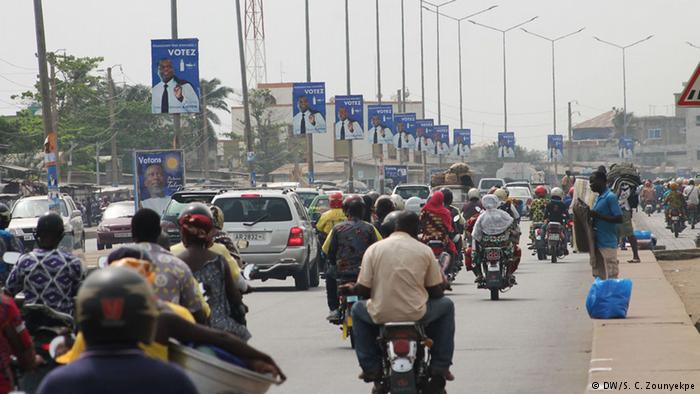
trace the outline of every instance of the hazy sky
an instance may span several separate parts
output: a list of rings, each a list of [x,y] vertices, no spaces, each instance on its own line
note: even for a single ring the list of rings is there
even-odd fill
[[[700,43],[697,17],[700,13],[699,0],[459,0],[442,8],[441,12],[460,17],[497,3],[499,7],[474,19],[503,29],[536,15],[540,18],[526,26],[530,31],[549,36],[558,36],[585,27],[584,32],[557,43],[557,130],[566,133],[566,101],[576,100],[574,124],[622,104],[622,63],[620,50],[594,41],[593,36],[625,45],[654,33],[654,39],[627,50],[628,109],[639,115],[673,113],[673,93],[679,90],[700,60],[700,49],[691,48],[684,41]],[[76,0],[44,0],[44,16],[48,50],[64,49],[77,56],[104,56],[105,67],[121,63],[124,76],[117,69],[114,79],[150,84],[150,38],[170,38],[170,0],[126,0],[114,1]],[[509,132],[514,130],[518,144],[543,149],[552,127],[551,65],[550,44],[516,29],[507,34]],[[464,89],[464,127],[473,129],[473,143],[493,140],[503,127],[501,34],[464,22],[462,26]],[[199,37],[201,77],[219,77],[225,84],[240,90],[234,0],[179,0],[179,37]],[[4,1],[0,19],[0,114],[13,114],[17,109],[9,97],[33,84],[36,71],[36,48],[32,1]],[[304,35],[304,0],[264,0],[268,82],[305,80]],[[328,95],[345,94],[344,0],[310,0],[311,14],[312,80],[326,82]],[[375,0],[350,0],[351,64],[352,92],[374,98],[376,94]],[[401,87],[400,0],[380,0],[382,86],[386,98]],[[459,111],[456,21],[441,19],[442,124],[459,127]],[[420,99],[419,0],[406,0],[406,84],[414,99]],[[426,117],[437,118],[435,14],[425,12],[425,43]],[[225,117],[223,129],[230,129],[230,119]]]

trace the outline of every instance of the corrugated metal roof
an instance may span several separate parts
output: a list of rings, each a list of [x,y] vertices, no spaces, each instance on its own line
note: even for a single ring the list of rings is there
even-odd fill
[[[603,128],[614,129],[615,126],[613,122],[616,112],[612,110],[585,121],[574,126],[573,129],[580,129],[587,128],[585,129],[598,128]]]

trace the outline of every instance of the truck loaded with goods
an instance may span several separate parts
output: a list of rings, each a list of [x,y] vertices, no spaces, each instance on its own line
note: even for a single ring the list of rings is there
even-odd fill
[[[473,175],[470,170],[469,166],[465,163],[456,163],[451,166],[446,171],[433,174],[431,178],[431,190],[437,190],[444,187],[449,188],[453,193],[455,203],[465,202],[467,198],[467,193],[469,189],[474,187]]]

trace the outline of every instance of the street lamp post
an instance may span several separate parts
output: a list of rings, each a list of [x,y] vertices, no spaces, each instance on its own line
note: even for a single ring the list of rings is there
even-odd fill
[[[549,41],[551,45],[552,67],[552,83],[553,127],[553,132],[555,136],[557,133],[557,123],[556,94],[556,85],[555,62],[555,44],[556,42],[579,33],[585,29],[585,27],[576,31],[554,38],[547,37],[527,30],[525,28],[521,28],[522,31],[533,36]],[[555,177],[558,177],[558,159],[556,155],[553,156]]]
[[[426,8],[429,11],[457,22],[458,32],[457,34],[458,38],[458,57],[459,79],[460,121],[460,128],[463,128],[463,98],[462,65],[461,22],[470,18],[491,10],[498,7],[498,5],[495,5],[463,17],[461,18],[456,18],[446,14],[431,10]]]
[[[507,120],[507,84],[506,61],[506,33],[524,25],[533,21],[537,19],[538,15],[525,21],[512,26],[506,29],[501,29],[484,24],[471,20],[469,20],[470,23],[501,33],[502,35],[503,57],[503,93],[504,115],[504,131],[508,131]]]
[[[441,89],[440,66],[440,31],[439,27],[440,17],[440,8],[449,4],[453,3],[458,0],[451,0],[444,2],[440,4],[436,4],[425,0],[421,0],[421,2],[429,5],[435,8],[436,20],[436,37],[437,41],[436,44],[437,78],[437,94],[438,116],[438,124],[441,124]],[[422,7],[429,10],[427,7],[423,6]],[[423,102],[425,99],[423,97]],[[421,40],[422,43],[422,37]]]
[[[627,110],[626,103],[627,105],[626,92],[626,49],[627,49],[646,41],[652,38],[654,35],[650,35],[645,38],[628,45],[622,46],[612,42],[606,41],[594,36],[594,39],[602,43],[621,49],[622,53],[622,61],[623,83],[623,134],[626,138],[627,134],[627,126],[628,122],[627,117]]]

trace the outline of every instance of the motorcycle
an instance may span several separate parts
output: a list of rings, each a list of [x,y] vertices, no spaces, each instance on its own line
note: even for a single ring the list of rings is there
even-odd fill
[[[351,312],[353,305],[361,299],[358,295],[348,295],[342,288],[343,285],[352,282],[344,281],[338,281],[339,307],[339,319],[331,322],[331,323],[340,325],[343,340],[350,338],[351,348],[355,348],[354,336],[352,334],[353,321]]]
[[[424,392],[429,382],[430,351],[433,341],[426,336],[424,328],[420,322],[390,322],[383,325],[380,330],[379,342],[383,355],[383,372],[381,381],[375,384],[375,393],[394,393],[417,394]]]
[[[455,279],[460,267],[456,262],[452,255],[447,251],[444,243],[439,240],[428,240],[428,245],[432,250],[441,268],[441,272],[446,283],[452,283]],[[457,237],[462,238],[458,235]]]
[[[649,201],[647,203],[646,201],[644,208],[644,212],[650,217],[653,212],[655,211],[655,206],[654,208],[653,202]]]
[[[674,235],[675,238],[678,238],[680,233],[684,230],[683,218],[682,218],[680,210],[676,208],[671,208],[669,212],[670,217],[671,231]]]
[[[545,227],[543,223],[533,223],[534,228],[535,238],[534,248],[536,252],[537,258],[540,262],[547,259],[548,247],[546,239]]]
[[[563,256],[562,244],[561,233],[561,224],[557,222],[549,222],[547,225],[545,238],[551,258],[551,263],[556,263],[558,258]]]
[[[508,251],[511,250],[512,243],[509,232],[507,232],[497,235],[484,235],[478,247],[479,260],[484,274],[485,280],[477,286],[480,288],[489,288],[491,300],[499,300],[499,292],[506,291],[516,284],[514,276],[509,271],[509,267],[514,256],[510,255]]]

